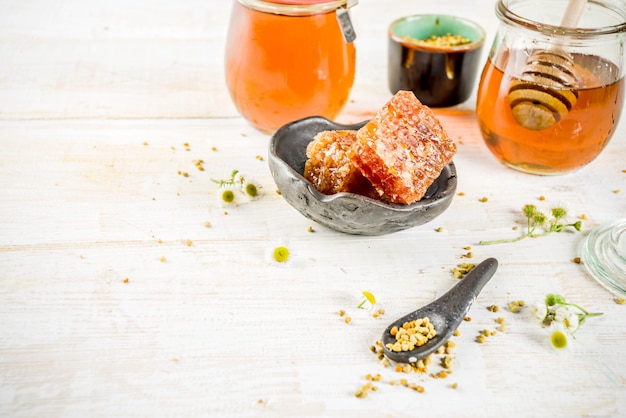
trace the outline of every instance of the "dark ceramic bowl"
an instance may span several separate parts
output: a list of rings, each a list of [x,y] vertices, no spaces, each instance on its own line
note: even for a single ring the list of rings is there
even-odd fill
[[[408,16],[393,21],[388,28],[388,83],[390,91],[394,94],[401,90],[413,91],[417,98],[424,104],[431,107],[443,107],[452,106],[466,101],[473,91],[482,58],[482,49],[485,38],[485,32],[478,24],[466,19],[454,16],[429,14]],[[448,34],[459,35],[469,39],[471,43],[454,46],[438,46],[426,45],[418,40],[427,39],[431,36],[443,36]]]
[[[357,130],[367,122],[351,125],[340,125],[322,117],[309,117],[288,124],[282,127],[272,136],[269,151],[269,165],[271,173],[284,199],[306,217],[332,229],[349,234],[370,235],[381,235],[395,232],[430,222],[448,208],[455,193],[457,183],[456,170],[453,162],[446,166],[421,200],[410,205],[388,204],[359,195],[350,193],[341,193],[326,195],[319,192],[303,175],[306,159],[306,148],[317,133],[327,130],[351,129]]]

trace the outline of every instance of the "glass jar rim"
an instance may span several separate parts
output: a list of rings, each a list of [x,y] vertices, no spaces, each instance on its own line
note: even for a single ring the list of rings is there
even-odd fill
[[[290,5],[311,5],[331,2],[334,0],[263,0],[270,3],[274,3]]]
[[[616,11],[624,17],[624,21],[618,24],[605,26],[594,28],[581,27],[575,28],[570,28],[539,22],[522,16],[514,12],[507,6],[516,0],[498,0],[496,7],[496,16],[502,21],[509,22],[547,35],[571,37],[578,38],[595,37],[603,35],[608,35],[626,32],[626,7],[622,4],[612,0],[588,0],[588,3],[597,5],[611,10]],[[621,10],[617,9],[621,6]]]
[[[292,4],[284,1],[276,2],[261,0],[238,0],[238,2],[247,7],[263,12],[291,16],[305,16],[314,14],[327,13],[342,8],[349,8],[357,4],[359,0],[331,0],[319,1],[314,3],[310,2],[306,3],[302,2],[297,3],[295,0]]]

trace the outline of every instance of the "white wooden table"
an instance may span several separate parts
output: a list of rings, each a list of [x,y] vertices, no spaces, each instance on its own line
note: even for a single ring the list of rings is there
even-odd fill
[[[626,415],[626,308],[573,261],[593,226],[626,215],[626,125],[623,120],[611,142],[597,161],[573,174],[551,177],[527,176],[499,165],[484,146],[473,114],[474,98],[457,108],[436,111],[449,134],[457,140],[458,193],[447,212],[430,224],[382,237],[350,236],[331,231],[304,218],[277,194],[267,166],[268,136],[254,130],[235,112],[223,80],[223,48],[230,1],[60,0],[0,1],[0,417],[247,416],[617,417]],[[459,264],[494,256],[500,261],[499,270],[478,298],[460,330],[452,373],[446,379],[429,376],[442,370],[436,361],[426,375],[398,373],[382,365],[370,349],[389,322],[442,294],[457,282],[449,271]],[[358,36],[357,74],[351,100],[339,119],[350,123],[369,118],[390,96],[386,83],[386,26],[394,19],[406,14],[450,11],[477,21],[488,30],[485,57],[497,25],[492,0],[420,2],[404,0],[364,0],[351,12]],[[505,309],[510,301],[522,300],[531,305],[553,291],[603,316],[589,319],[578,332],[572,349],[559,354],[548,347],[546,334],[527,307],[516,315]],[[523,224],[520,208],[528,202],[541,206],[565,203],[574,221],[586,214],[582,233],[564,233],[511,244],[480,246],[479,240],[518,236],[513,226]],[[227,177],[234,168],[252,174],[262,186],[262,198],[226,210],[217,204],[214,179]],[[288,239],[295,259],[283,269],[268,266],[263,253],[276,239]],[[376,318],[356,307],[355,293],[373,291],[386,314]],[[383,376],[375,392],[360,400],[354,393],[366,383],[366,374]],[[498,317],[504,317],[507,329],[479,344],[475,339],[482,329],[496,330]],[[403,378],[424,388],[424,393],[387,383]],[[342,309],[353,319],[348,325],[338,313]],[[475,259],[462,258],[470,245]],[[193,161],[204,160],[204,172]]]

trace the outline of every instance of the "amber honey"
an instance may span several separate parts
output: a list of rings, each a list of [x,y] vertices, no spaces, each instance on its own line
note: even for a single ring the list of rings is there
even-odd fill
[[[308,116],[323,116],[331,119],[335,118],[347,102],[354,79],[355,65],[355,45],[345,41],[338,23],[335,10],[295,16],[257,10],[235,1],[233,7],[227,40],[225,58],[226,81],[233,101],[241,115],[257,128],[266,132],[271,132],[289,122]]]
[[[482,74],[477,99],[477,116],[484,141],[493,154],[502,162],[521,171],[538,174],[556,174],[563,173],[582,167],[595,159],[608,143],[613,134],[619,119],[624,99],[624,77],[615,81],[615,75],[621,73],[615,65],[597,56],[574,54],[573,61],[580,85],[576,90],[578,100],[565,116],[553,125],[545,129],[535,130],[525,128],[516,121],[512,114],[508,94],[513,78],[505,73],[501,68],[507,68],[508,61],[523,62],[528,53],[520,51],[504,53],[496,66],[490,59],[485,67]]]

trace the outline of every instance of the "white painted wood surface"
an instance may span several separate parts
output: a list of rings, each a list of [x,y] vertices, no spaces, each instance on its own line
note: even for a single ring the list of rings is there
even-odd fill
[[[473,99],[455,109],[436,111],[447,130],[460,143],[456,159],[460,192],[446,213],[430,224],[384,237],[354,237],[332,232],[304,218],[278,196],[265,159],[269,137],[252,129],[234,110],[223,82],[222,55],[230,1],[37,0],[0,2],[0,417],[222,416],[313,416],[616,417],[626,415],[625,307],[571,260],[578,255],[584,238],[594,225],[626,215],[626,125],[622,122],[611,143],[597,160],[574,174],[542,178],[518,173],[497,164],[482,142],[473,113]],[[465,247],[470,245],[477,261],[492,255],[500,260],[500,269],[477,300],[458,338],[453,373],[444,380],[382,367],[369,349],[391,320],[437,297],[456,283],[449,270],[464,260]],[[404,0],[364,0],[351,12],[358,36],[357,76],[351,100],[339,120],[355,123],[372,115],[390,96],[386,86],[386,26],[392,19],[406,14],[451,11],[477,21],[488,30],[485,58],[497,24],[491,0],[420,2]],[[515,315],[504,309],[512,299],[532,304],[554,291],[604,316],[590,319],[577,334],[573,350],[557,354],[546,346],[545,330],[533,319],[530,307]],[[478,246],[480,240],[517,236],[511,227],[522,222],[519,209],[526,203],[545,205],[565,202],[573,217],[587,214],[583,231],[494,246]],[[225,211],[216,203],[214,178],[224,178],[235,168],[253,175],[263,187],[263,198]],[[271,241],[285,237],[296,254],[292,265],[281,270],[267,265],[264,252]],[[424,394],[382,382],[365,400],[354,397],[368,373],[380,373],[385,381],[406,378],[425,387]],[[370,289],[387,312],[376,320],[356,308],[355,293]],[[497,316],[506,319],[507,330],[478,345],[475,339],[481,329],[495,329]],[[343,309],[353,318],[348,326],[337,313]],[[205,171],[198,171],[192,161],[203,158]],[[493,303],[501,308],[497,314],[486,310]]]

